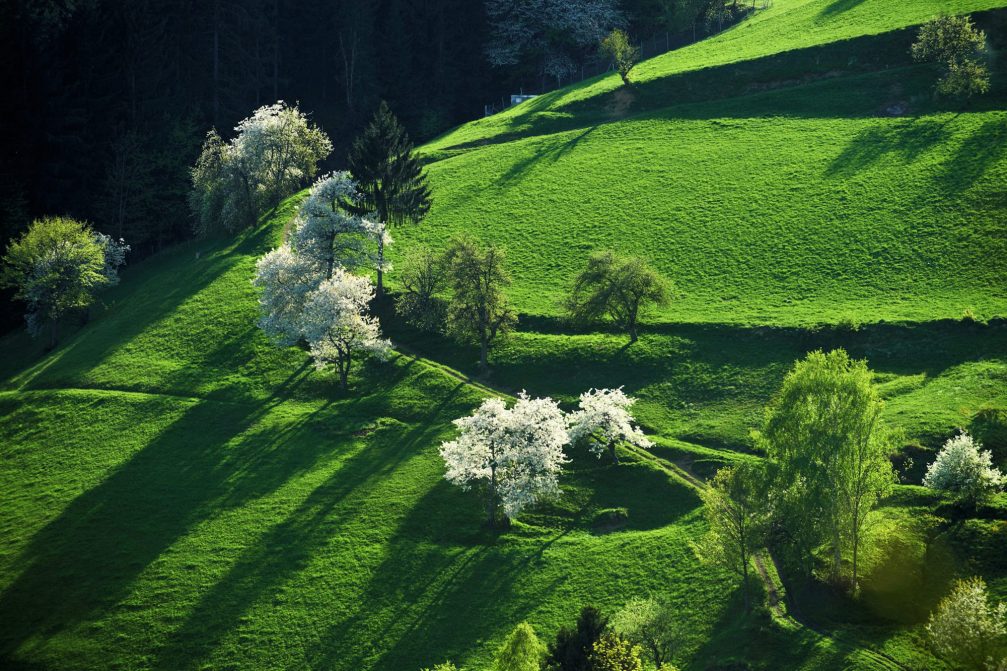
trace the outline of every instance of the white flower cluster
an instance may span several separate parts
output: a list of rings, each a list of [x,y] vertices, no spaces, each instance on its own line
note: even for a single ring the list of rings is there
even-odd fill
[[[261,290],[259,302],[262,315],[258,324],[268,336],[283,345],[292,345],[303,338],[301,316],[310,294],[318,287],[323,274],[320,264],[311,257],[298,255],[289,246],[285,245],[271,251],[258,260],[253,284]]]
[[[924,487],[951,492],[962,500],[974,503],[1002,488],[1007,480],[1001,472],[992,465],[992,456],[989,450],[981,450],[981,444],[977,442],[966,431],[948,440],[941,449],[935,461],[930,464],[923,480]]]
[[[592,389],[580,395],[579,409],[571,414],[568,419],[571,442],[577,442],[586,438],[589,442],[589,447],[599,458],[607,447],[620,441],[645,448],[651,447],[652,443],[633,422],[630,409],[637,399],[625,395],[621,387],[616,389]]]
[[[392,344],[381,336],[378,320],[367,312],[369,304],[374,296],[374,288],[368,278],[353,275],[337,267],[332,277],[322,282],[320,286],[308,295],[301,316],[301,329],[310,346],[312,356],[319,367],[335,362],[341,371],[347,370],[352,356],[357,353],[385,359]]]
[[[270,252],[258,260],[253,284],[261,290],[259,301],[262,315],[258,324],[268,336],[284,346],[306,341],[317,366],[335,365],[344,389],[351,365],[356,359],[368,356],[385,357],[392,345],[381,337],[378,320],[367,312],[375,289],[368,278],[351,274],[347,268],[361,264],[366,252],[365,240],[389,241],[384,227],[347,214],[340,204],[356,197],[356,187],[346,172],[320,177],[299,211],[291,245],[284,245]]]
[[[108,235],[95,231],[94,236],[96,241],[103,251],[105,262],[102,273],[105,278],[107,286],[114,286],[119,283],[118,268],[125,264],[125,260],[126,254],[131,250],[130,246],[126,244],[124,239],[120,238],[117,240]]]
[[[274,193],[289,192],[313,175],[318,159],[328,154],[332,148],[331,142],[319,129],[309,126],[306,116],[296,107],[289,107],[282,101],[261,107],[235,127],[237,134],[231,144],[230,150],[236,159],[246,164],[249,174],[261,176],[256,185],[259,190]]]

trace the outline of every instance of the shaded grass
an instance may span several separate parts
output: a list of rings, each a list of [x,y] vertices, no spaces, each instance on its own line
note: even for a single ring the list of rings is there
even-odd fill
[[[94,319],[48,356],[21,335],[4,338],[0,405],[0,665],[30,668],[277,668],[410,669],[449,660],[481,669],[510,627],[526,619],[547,639],[588,601],[612,611],[630,598],[660,591],[671,595],[687,632],[675,660],[682,668],[893,668],[857,643],[863,640],[914,668],[941,668],[923,647],[918,624],[953,576],[980,572],[1005,596],[1003,497],[974,517],[953,515],[945,503],[917,487],[900,487],[884,507],[874,549],[865,562],[865,598],[855,604],[815,587],[788,586],[823,632],[740,612],[740,595],[728,575],[698,565],[688,545],[705,527],[695,494],[649,460],[627,455],[619,469],[576,452],[560,499],[532,510],[505,534],[486,533],[477,496],[446,485],[435,447],[485,394],[452,371],[474,369],[474,351],[385,322],[393,337],[441,363],[435,366],[409,356],[358,368],[345,395],[296,348],[277,349],[258,333],[251,275],[256,257],[276,244],[296,196],[257,230],[226,240],[187,244],[129,269]],[[724,463],[755,458],[747,437],[792,362],[812,349],[843,346],[878,370],[887,416],[927,453],[982,405],[1007,401],[1004,325],[981,326],[957,320],[967,307],[986,317],[1003,314],[1004,115],[996,98],[963,114],[940,113],[927,101],[925,68],[874,71],[905,45],[906,33],[825,47],[816,45],[896,29],[924,19],[939,8],[969,11],[1002,5],[992,0],[898,3],[888,0],[777,0],[774,8],[710,41],[643,64],[633,110],[663,108],[614,123],[606,107],[613,87],[606,78],[538,100],[435,141],[430,150],[528,132],[553,133],[464,151],[430,166],[436,205],[424,225],[397,231],[398,250],[468,231],[509,247],[522,329],[494,352],[492,386],[554,396],[569,404],[589,386],[624,386],[641,399],[638,415],[657,442],[654,452],[706,476]],[[619,333],[570,331],[558,319],[558,300],[588,252],[603,245],[646,255],[677,281],[682,294],[668,311],[650,317],[640,341],[629,348]],[[878,108],[905,98],[917,117],[876,118]],[[626,508],[627,520],[611,530],[594,524],[600,511]],[[830,75],[850,45],[865,48],[864,59]],[[680,83],[694,88],[673,99]]]

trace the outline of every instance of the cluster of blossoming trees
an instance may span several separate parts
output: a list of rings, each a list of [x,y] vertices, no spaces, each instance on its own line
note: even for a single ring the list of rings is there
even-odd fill
[[[510,521],[530,504],[559,494],[558,478],[567,459],[563,448],[575,443],[585,443],[598,457],[607,449],[617,464],[616,445],[622,442],[647,448],[652,444],[634,424],[630,409],[635,401],[620,389],[593,389],[580,395],[579,408],[567,415],[552,398],[532,398],[523,392],[510,408],[498,397],[486,399],[471,415],[453,421],[461,433],[457,439],[445,442],[439,447],[446,466],[446,479],[466,490],[478,485],[485,486],[488,525],[494,526],[500,512]]]
[[[336,172],[317,180],[294,220],[289,242],[259,258],[253,283],[260,289],[261,329],[278,343],[289,345],[305,341],[318,367],[335,366],[342,388],[346,388],[351,367],[356,358],[368,356],[384,357],[391,344],[382,338],[377,320],[368,311],[376,290],[367,277],[350,273],[356,269],[371,269],[383,265],[383,247],[392,242],[384,224],[349,214],[340,203],[356,198],[356,185],[346,172]]]

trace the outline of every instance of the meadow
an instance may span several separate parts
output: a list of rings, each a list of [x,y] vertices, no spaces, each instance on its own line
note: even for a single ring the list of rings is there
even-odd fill
[[[485,668],[504,635],[525,619],[547,640],[588,602],[612,612],[633,597],[659,592],[674,598],[685,632],[674,661],[683,669],[946,669],[927,649],[920,625],[955,576],[982,574],[997,598],[1007,598],[1007,494],[967,517],[918,484],[935,448],[984,407],[1007,407],[1007,299],[1004,295],[1007,140],[1004,86],[965,109],[948,109],[930,97],[931,70],[905,62],[906,29],[943,8],[964,12],[1003,7],[1004,1],[780,0],[723,34],[639,65],[636,98],[614,112],[615,76],[565,89],[453,131],[424,148],[435,202],[425,222],[395,229],[394,260],[419,244],[441,247],[461,232],[506,246],[520,324],[491,354],[492,374],[476,379],[476,349],[403,325],[383,304],[384,330],[399,347],[390,361],[358,367],[346,393],[299,348],[277,348],[256,328],[255,260],[279,243],[302,193],[287,200],[256,227],[231,239],[194,240],[127,268],[89,323],[73,327],[55,352],[19,333],[4,337],[0,373],[0,666],[14,669],[422,669],[448,659],[469,670]],[[789,368],[809,351],[838,347],[869,361],[886,403],[885,418],[905,435],[900,484],[881,507],[859,601],[788,579],[767,558],[753,613],[742,613],[739,584],[724,571],[700,565],[688,544],[707,528],[695,486],[724,464],[762,458],[749,437]],[[563,495],[497,534],[484,529],[479,498],[445,483],[437,446],[486,395],[528,391],[570,404],[586,388],[623,386],[640,399],[637,418],[656,444],[649,454],[628,451],[619,467],[578,451],[562,480]],[[678,287],[670,307],[647,315],[636,344],[608,328],[575,329],[564,320],[560,302],[588,253],[601,247],[644,255]],[[822,56],[815,66],[830,76],[793,77]],[[900,117],[882,111],[901,101],[908,106]],[[612,509],[626,509],[625,521],[608,524]],[[686,101],[667,94],[687,82]],[[849,65],[850,43],[865,55]]]

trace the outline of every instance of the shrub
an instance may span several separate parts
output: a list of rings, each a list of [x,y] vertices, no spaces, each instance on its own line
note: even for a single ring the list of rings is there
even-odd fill
[[[981,578],[975,577],[968,580],[958,581],[950,594],[943,599],[931,616],[926,628],[931,644],[937,653],[950,661],[969,669],[999,668],[995,660],[1002,654],[1004,640],[1007,635],[1007,604],[1000,603],[995,606],[990,603],[985,582]]]
[[[990,452],[981,449],[982,445],[965,431],[945,442],[934,462],[929,466],[923,481],[925,487],[952,493],[959,502],[975,506],[1003,487],[1004,477],[1000,471],[992,466],[992,456]]]
[[[936,87],[937,93],[944,96],[963,98],[969,98],[976,94],[985,94],[989,89],[989,70],[983,61],[986,39],[985,33],[975,28],[969,17],[949,16],[945,15],[933,19],[921,27],[911,51],[913,58],[918,62],[937,62],[943,71]]]

